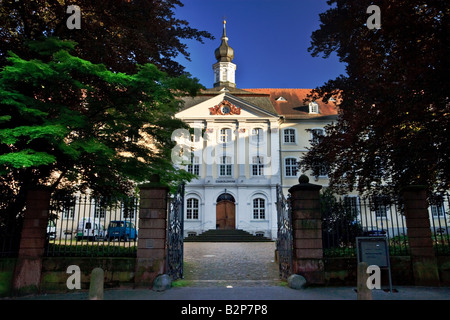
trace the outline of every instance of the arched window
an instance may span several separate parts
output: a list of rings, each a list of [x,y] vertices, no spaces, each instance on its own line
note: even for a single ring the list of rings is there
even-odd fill
[[[230,201],[234,203],[235,201],[235,199],[231,194],[227,193],[222,193],[217,199],[216,201],[217,203],[221,201]]]
[[[186,219],[189,220],[195,220],[199,219],[199,200],[195,198],[190,198],[188,199],[187,200],[187,204]]]
[[[265,218],[265,200],[261,198],[257,198],[253,199],[253,219],[262,220],[266,219]]]

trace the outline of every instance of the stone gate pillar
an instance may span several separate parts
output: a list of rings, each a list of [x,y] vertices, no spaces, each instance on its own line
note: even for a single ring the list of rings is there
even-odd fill
[[[435,252],[433,246],[427,199],[427,191],[425,186],[408,186],[402,190],[402,197],[404,202],[404,206],[408,240],[410,248],[411,259],[415,284],[416,285],[437,286],[440,282]]]
[[[324,283],[324,270],[323,257],[322,234],[322,222],[320,208],[320,185],[310,184],[307,175],[302,175],[299,179],[299,184],[295,185],[288,190],[291,195],[293,239],[293,273],[302,275],[310,284],[320,284]]]
[[[155,181],[148,184],[140,185],[139,231],[135,278],[135,286],[142,286],[151,287],[155,278],[159,275],[166,273],[166,232],[167,210],[167,199],[169,188],[161,184],[157,178]]]
[[[48,222],[49,208],[51,192],[48,188],[42,187],[43,188],[29,190],[26,197],[26,208],[23,219],[23,225],[21,235],[19,251],[13,278],[13,293],[17,295],[32,294],[39,292],[41,278],[42,260],[44,253],[46,241],[46,235]]]

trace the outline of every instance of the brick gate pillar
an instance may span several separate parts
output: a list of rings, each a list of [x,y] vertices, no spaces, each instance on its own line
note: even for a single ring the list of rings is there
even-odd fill
[[[135,278],[135,286],[142,286],[151,287],[155,278],[159,275],[166,273],[166,232],[167,210],[167,199],[169,188],[161,184],[157,178],[155,181],[148,184],[140,185],[139,231]]]
[[[49,208],[51,192],[48,188],[43,187],[38,189],[32,189],[27,192],[26,201],[26,208],[23,219],[23,225],[21,235],[19,251],[13,278],[13,293],[17,295],[31,294],[39,292],[41,278],[42,260],[45,248],[47,227],[48,223]]]
[[[404,202],[404,206],[408,240],[409,244],[415,285],[439,285],[439,276],[436,257],[433,246],[430,222],[429,218],[426,187],[424,186],[408,186],[402,190],[402,197]]]
[[[299,184],[295,185],[288,190],[291,195],[293,239],[293,273],[303,275],[309,284],[320,284],[324,283],[324,270],[323,257],[322,234],[322,222],[320,208],[320,185],[310,184],[307,175],[302,175],[299,179]]]

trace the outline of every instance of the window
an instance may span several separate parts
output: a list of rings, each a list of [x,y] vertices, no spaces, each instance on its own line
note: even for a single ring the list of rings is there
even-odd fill
[[[284,129],[284,135],[283,133],[284,139],[284,143],[294,143],[296,142],[295,129],[289,128],[288,129]]]
[[[316,177],[327,177],[328,175],[328,166],[326,164],[322,163],[318,163],[315,168],[315,171]]]
[[[224,128],[220,130],[220,134],[219,139],[220,143],[227,143],[231,141],[231,129]]]
[[[222,81],[226,81],[227,79],[227,72],[228,72],[227,68],[222,68]]]
[[[199,203],[198,199],[192,198],[188,199],[187,200],[187,214],[186,218],[189,219],[198,219],[199,217]]]
[[[196,143],[200,142],[201,135],[197,133],[195,134],[191,134],[191,141],[192,143]]]
[[[252,159],[252,175],[255,176],[261,176],[263,175],[264,167],[263,161],[263,157],[259,156],[254,156]]]
[[[375,213],[376,218],[387,218],[387,214],[389,209],[389,198],[385,196],[375,196],[373,199],[373,210]]]
[[[296,158],[286,158],[285,161],[285,176],[288,177],[296,177],[298,169],[297,162]]]
[[[443,205],[433,205],[431,206],[432,216],[435,217],[444,217],[444,209]]]
[[[96,198],[95,203],[94,218],[105,218],[106,212],[106,208],[104,202],[104,201],[97,199]]]
[[[76,200],[75,197],[71,197],[66,200],[64,200],[62,211],[62,217],[65,219],[72,219],[74,218],[75,208],[75,204]]]
[[[344,205],[345,211],[346,213],[351,215],[351,217],[357,217],[359,213],[359,207],[358,202],[359,204],[358,197],[356,196],[346,196],[342,199],[344,199]]]
[[[258,144],[262,142],[263,142],[263,129],[259,128],[256,128],[252,129],[252,135],[251,141],[254,143]]]
[[[133,219],[137,216],[138,204],[137,199],[134,197],[130,197],[122,202],[123,218],[126,219]]]
[[[220,156],[219,175],[222,176],[231,176],[232,174],[232,170],[231,157],[227,156],[222,156],[221,158]]]
[[[265,200],[261,198],[257,198],[253,200],[253,219],[265,219]]]
[[[319,105],[315,102],[310,102],[309,105],[309,113],[312,114],[318,114],[319,112]]]
[[[444,217],[445,213],[444,205],[444,201],[442,196],[436,195],[438,196],[432,196],[430,199],[430,207],[432,215],[432,217],[436,217],[434,218],[440,217]]]
[[[320,140],[323,135],[324,137],[324,130],[320,128],[316,128],[311,130],[311,143],[318,143]]]
[[[192,154],[191,158],[191,162],[187,167],[187,171],[192,174],[199,175],[199,157]]]

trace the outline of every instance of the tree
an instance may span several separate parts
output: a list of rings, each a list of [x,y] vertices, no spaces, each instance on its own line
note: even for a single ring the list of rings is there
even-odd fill
[[[300,161],[300,169],[318,171],[318,163],[324,163],[329,169],[330,186],[341,193],[351,191],[356,188],[359,192],[386,191],[397,192],[406,185],[415,184],[426,185],[429,190],[449,188],[450,174],[450,116],[448,64],[449,50],[449,27],[450,8],[445,0],[428,1],[402,0],[376,1],[381,13],[381,29],[370,29],[365,25],[370,15],[365,12],[373,1],[349,0],[329,0],[330,9],[320,15],[321,27],[312,33],[310,50],[313,56],[323,55],[324,59],[334,51],[346,65],[346,73],[314,90],[311,99],[334,97],[338,102],[339,114],[336,122],[326,127],[326,134],[313,144],[309,151]]]
[[[64,188],[68,191],[84,191],[89,189],[93,195],[123,195],[131,192],[136,183],[147,181],[155,174],[168,184],[191,178],[185,171],[174,168],[170,157],[174,142],[171,138],[172,130],[187,127],[184,123],[172,116],[181,108],[180,96],[195,95],[201,87],[197,80],[186,76],[170,77],[151,64],[141,65],[135,75],[109,71],[104,65],[92,63],[69,53],[74,51],[75,43],[49,38],[42,41],[32,41],[28,43],[29,49],[36,57],[32,59],[24,59],[11,52],[8,59],[9,64],[0,71],[0,179],[1,193],[20,200],[30,187],[46,185],[53,189]],[[4,209],[14,217],[23,203],[15,201],[15,210]]]
[[[323,236],[324,248],[327,249],[353,246],[355,243],[356,237],[363,235],[362,227],[358,220],[358,206],[346,200],[346,198],[337,200],[330,188],[326,188],[320,195],[320,199]]]
[[[106,0],[100,1],[82,0],[78,1],[50,0],[1,0],[0,5],[0,67],[6,64],[7,52],[11,50],[23,58],[30,58],[26,44],[26,40],[37,40],[41,37],[56,37],[67,40],[72,40],[78,43],[76,50],[77,56],[96,64],[101,63],[110,69],[119,72],[134,73],[138,64],[151,63],[171,75],[181,75],[185,68],[173,59],[180,53],[189,59],[188,46],[181,41],[185,39],[194,39],[201,42],[205,39],[214,39],[210,33],[189,27],[188,21],[177,19],[174,15],[174,8],[184,6],[180,0]],[[67,28],[67,21],[71,15],[66,12],[68,5],[77,4],[81,11],[81,26],[80,30]]]

